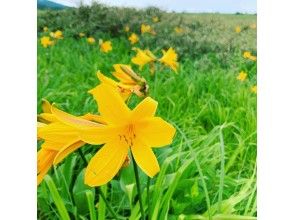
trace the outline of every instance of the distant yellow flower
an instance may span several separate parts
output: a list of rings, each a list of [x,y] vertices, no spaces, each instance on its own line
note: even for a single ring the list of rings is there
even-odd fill
[[[175,32],[179,34],[184,32],[183,28],[179,27],[176,27],[174,28]]]
[[[235,28],[235,32],[238,33],[242,32],[241,31],[241,27],[240,26],[236,26]]]
[[[246,59],[247,59],[251,56],[251,52],[250,51],[246,51],[243,53],[243,57]]]
[[[130,31],[130,27],[128,25],[124,27],[124,30],[125,32],[129,32]]]
[[[100,51],[105,52],[103,53],[107,53],[111,51],[112,49],[112,45],[111,41],[107,41],[103,42],[103,40],[100,40],[99,43],[100,47]]]
[[[96,40],[94,40],[96,39],[92,37],[88,37],[87,40],[88,43],[90,44],[94,44]]]
[[[142,24],[141,27],[141,32],[142,34],[147,33],[149,33],[155,35],[156,33],[155,32],[150,25],[148,25]]]
[[[140,69],[142,69],[144,65],[148,64],[148,63],[156,61],[156,58],[150,50],[144,50],[144,51],[140,49],[136,48],[133,49],[137,52],[136,56],[131,59],[131,60],[134,64],[138,65]]]
[[[136,43],[139,41],[139,37],[136,35],[138,34],[132,33],[129,38],[128,38],[131,43],[131,44],[135,44]]]
[[[79,33],[79,37],[82,37],[80,38],[85,37],[85,33],[81,32]]]
[[[255,85],[251,87],[251,92],[255,94],[257,94],[257,86]]]
[[[131,66],[122,64],[115,64],[113,65],[114,71],[113,73],[112,71],[112,75],[116,78],[122,83],[128,85],[136,85],[138,81],[140,81],[141,78],[132,70]]]
[[[250,60],[255,61],[257,60],[257,57],[253,55],[252,54],[249,58]]]
[[[176,73],[179,66],[178,62],[177,61],[178,56],[174,49],[173,48],[169,48],[168,51],[166,51],[162,50],[163,55],[159,60],[159,61],[167,66],[168,66],[173,70],[174,70]]]
[[[95,145],[105,144],[91,159],[85,173],[85,183],[91,187],[103,185],[110,181],[118,172],[124,163],[128,155],[128,151],[130,150],[136,162],[143,172],[147,174],[149,177],[153,177],[159,172],[160,168],[157,160],[151,148],[157,148],[171,144],[175,133],[175,128],[170,124],[159,117],[154,117],[157,107],[157,102],[149,97],[141,101],[133,110],[129,109],[119,94],[109,85],[103,83],[96,88],[95,99],[97,102],[99,111],[106,124],[98,127],[85,125],[80,129],[79,136],[83,142]],[[54,107],[52,112],[65,123],[70,123],[74,126],[80,126],[75,123],[76,117],[59,111],[55,112]]]
[[[246,73],[243,71],[241,71],[237,77],[237,79],[241,81],[245,81],[247,78],[247,73]]]
[[[47,32],[48,31],[48,27],[46,26],[44,27],[43,28],[43,32]]]
[[[62,31],[58,30],[54,32],[50,32],[50,36],[53,38],[58,39],[63,39],[63,35]]]
[[[43,47],[47,48],[48,46],[52,46],[54,43],[55,42],[51,40],[50,37],[46,36],[43,36],[41,39],[41,43]]]
[[[250,25],[251,30],[252,29],[256,29],[256,27],[257,27],[255,23],[254,23]]]
[[[257,60],[256,56],[252,55],[250,51],[246,51],[243,53],[243,57],[246,59],[249,59],[253,61],[256,61]]]
[[[156,23],[160,20],[159,19],[157,16],[153,16],[155,17],[152,17],[152,20],[155,24]]]

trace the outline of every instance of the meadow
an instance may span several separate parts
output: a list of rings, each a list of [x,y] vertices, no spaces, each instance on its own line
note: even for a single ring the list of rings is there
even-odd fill
[[[256,56],[256,15],[190,14],[165,13],[155,9],[142,11],[133,9],[107,9],[116,11],[118,16],[102,14],[104,7],[98,5],[67,11],[38,11],[38,54],[37,58],[38,100],[38,112],[42,113],[42,98],[55,103],[62,110],[74,115],[82,115],[88,113],[98,114],[96,102],[88,92],[100,83],[95,73],[99,70],[112,79],[113,64],[128,64],[139,75],[145,78],[148,85],[148,95],[158,102],[156,115],[161,117],[175,127],[176,133],[172,143],[167,147],[153,149],[159,162],[160,171],[154,178],[149,178],[139,168],[139,175],[143,205],[147,219],[242,220],[256,219],[256,155],[257,151],[256,140],[256,89],[256,60],[244,57],[244,52],[249,51]],[[142,219],[138,192],[132,162],[121,170],[111,181],[100,187],[89,187],[84,182],[85,165],[98,150],[100,146],[87,144],[77,151],[71,154],[59,164],[51,168],[38,188],[38,219],[88,219],[92,220],[115,219]],[[157,65],[153,75],[149,66],[145,66],[141,69],[131,61],[136,54],[132,47],[151,50],[157,57],[162,56],[161,49],[174,48],[178,56],[179,66],[177,72],[163,65]],[[54,45],[44,47],[40,42],[42,37],[61,29],[64,37],[55,41]],[[98,39],[109,40],[112,44],[112,51],[105,53],[99,50]],[[140,34],[141,23],[150,24],[157,34]],[[133,31],[139,36],[139,43],[131,45],[128,38]],[[142,98],[134,96],[128,104],[132,109]],[[97,42],[91,45],[86,39],[91,36]],[[108,17],[103,20],[94,20],[101,15]],[[177,26],[184,31],[178,33],[174,30]],[[155,15],[160,19],[155,22],[151,21]],[[247,76],[239,78],[242,71]],[[129,32],[123,30],[128,24]],[[141,18],[132,19],[132,14]],[[86,35],[79,37],[80,31]],[[96,11],[95,17],[89,16]],[[43,142],[39,141],[38,150]],[[118,12],[124,12],[120,17]],[[46,26],[48,30],[42,30]]]

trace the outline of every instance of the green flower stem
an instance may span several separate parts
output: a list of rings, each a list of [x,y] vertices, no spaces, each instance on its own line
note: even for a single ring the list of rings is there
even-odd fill
[[[106,199],[105,195],[104,194],[100,188],[98,187],[97,186],[98,192],[99,194],[104,201],[108,210],[112,215],[115,219],[119,220],[119,218],[110,205]],[[87,165],[88,167],[88,162],[83,153],[81,149],[78,149],[78,152],[86,167]]]
[[[151,211],[150,206],[151,208],[150,201],[150,192],[149,187],[150,189],[150,183],[151,179],[148,175],[147,180],[147,196],[148,210],[148,219],[147,217],[148,220],[151,219]]]
[[[145,216],[143,204],[142,200],[142,196],[139,177],[138,171],[138,167],[135,161],[132,152],[131,155],[133,163],[135,175],[137,188],[139,200],[140,209],[141,215],[141,219],[145,220]]]

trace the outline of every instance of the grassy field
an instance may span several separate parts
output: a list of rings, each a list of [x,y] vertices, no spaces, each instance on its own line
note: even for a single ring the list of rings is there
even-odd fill
[[[180,17],[187,23],[200,24],[199,28],[195,28],[193,36],[199,39],[197,47],[201,48],[214,44],[223,46],[203,51],[199,50],[197,54],[189,55],[188,51],[181,51],[181,44],[169,45],[179,52],[179,69],[178,74],[167,68],[157,68],[154,76],[150,75],[148,67],[141,69],[131,63],[131,58],[135,55],[125,33],[115,37],[105,33],[98,33],[94,38],[111,40],[113,49],[110,53],[101,53],[97,45],[89,45],[85,38],[77,39],[66,35],[66,29],[64,29],[64,39],[59,40],[54,46],[43,48],[38,40],[38,112],[41,113],[41,101],[43,97],[51,102],[55,102],[61,109],[72,114],[81,115],[89,112],[98,113],[95,101],[87,91],[96,86],[99,82],[96,76],[97,69],[111,78],[114,63],[131,64],[134,70],[147,80],[151,97],[159,102],[157,114],[175,126],[177,131],[173,143],[169,146],[154,150],[161,168],[160,174],[150,180],[150,194],[147,200],[147,176],[140,171],[144,205],[151,219],[205,219],[222,220],[255,219],[256,213],[256,94],[251,91],[251,87],[256,85],[256,62],[244,58],[243,53],[246,49],[256,54],[256,29],[247,28],[239,33],[235,32],[235,26],[246,27],[256,23],[256,15],[241,15],[201,14],[191,15],[185,14]],[[112,215],[107,209],[97,190],[84,185],[83,180],[84,164],[77,153],[73,153],[59,165],[50,170],[44,181],[38,187],[38,219],[112,219]],[[111,182],[101,187],[113,209],[122,219],[141,219],[132,165],[122,170]],[[86,145],[81,149],[88,161],[97,151],[97,146]],[[148,46],[157,56],[161,55],[161,44],[157,43]],[[249,75],[245,81],[236,80],[240,71],[244,71]],[[134,97],[129,106],[134,106],[140,100]],[[138,44],[143,49],[149,44]],[[177,36],[179,42],[186,36]],[[45,34],[40,32],[38,39]],[[168,14],[162,17],[163,22]],[[193,51],[193,45],[188,49]]]

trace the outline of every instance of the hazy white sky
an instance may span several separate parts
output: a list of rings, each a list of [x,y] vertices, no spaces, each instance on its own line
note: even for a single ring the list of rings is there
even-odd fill
[[[100,0],[99,2],[103,3],[108,5],[117,6],[133,7],[142,8],[150,6],[156,6],[164,10],[170,11],[183,12],[181,11],[190,12],[212,12],[233,13],[237,12],[250,13],[256,13],[256,0]],[[49,0],[71,6],[77,6],[81,1],[85,4],[91,4],[92,0]]]

